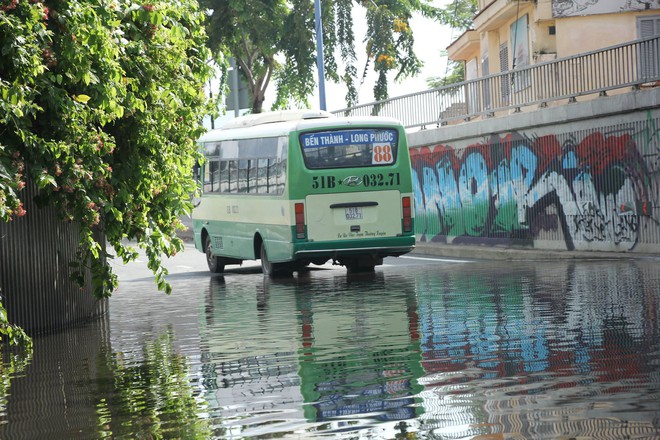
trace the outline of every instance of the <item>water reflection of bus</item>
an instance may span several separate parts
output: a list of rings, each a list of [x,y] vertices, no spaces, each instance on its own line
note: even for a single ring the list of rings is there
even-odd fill
[[[416,379],[422,374],[414,290],[410,282],[401,277],[375,273],[337,276],[337,271],[316,271],[304,277],[254,281],[254,277],[235,277],[224,284],[222,278],[214,278],[208,292],[201,333],[202,345],[203,382],[212,419],[221,421],[216,433],[230,437],[233,429],[248,437],[294,429],[303,430],[322,422],[329,425],[324,430],[341,429],[342,418],[353,416],[353,420],[362,420],[371,415],[382,422],[414,419],[420,411],[414,396],[421,390]]]
[[[404,277],[383,275],[379,273],[352,277],[333,277],[326,279],[324,284],[314,283],[314,295],[302,290],[296,295],[302,341],[299,358],[301,389],[305,402],[305,415],[308,421],[336,421],[353,416],[362,419],[367,413],[382,422],[413,419],[421,409],[415,404],[415,396],[422,388],[416,383],[422,372],[420,361],[419,338],[414,286]]]
[[[211,278],[205,297],[201,335],[202,384],[205,391],[205,398],[209,405],[210,418],[215,421],[215,435],[219,438],[242,438],[257,435],[264,426],[269,432],[276,432],[285,419],[305,419],[301,407],[303,401],[298,373],[297,352],[296,304],[293,295],[274,292],[276,298],[272,301],[268,280],[260,278],[256,283],[254,277],[247,277],[239,283],[226,284],[223,276]]]

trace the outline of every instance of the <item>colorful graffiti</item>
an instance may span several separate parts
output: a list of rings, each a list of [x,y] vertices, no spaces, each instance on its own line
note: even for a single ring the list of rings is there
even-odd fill
[[[411,149],[416,208],[416,231],[420,241],[450,241],[455,244],[464,243],[533,245],[534,240],[560,240],[568,250],[632,250],[639,241],[640,226],[644,218],[657,223],[653,218],[653,209],[657,206],[660,141],[659,120],[650,118],[642,124],[572,133],[532,136],[516,132],[493,136],[485,141],[459,148],[443,145]]]
[[[600,14],[650,10],[655,9],[660,9],[660,0],[610,0],[606,1],[590,0],[552,0],[552,10],[554,18]]]

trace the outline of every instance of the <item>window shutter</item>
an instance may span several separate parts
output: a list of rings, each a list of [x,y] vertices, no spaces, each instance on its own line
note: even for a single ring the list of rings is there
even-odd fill
[[[500,72],[506,72],[509,70],[508,55],[508,47],[507,42],[499,46]],[[509,104],[509,99],[510,91],[509,76],[505,75],[501,77],[501,92],[502,100],[503,104]]]
[[[638,63],[638,74],[640,79],[645,80],[651,80],[660,76],[660,44],[657,39],[641,44],[638,54],[639,58]],[[638,35],[640,39],[648,38],[660,35],[660,16],[655,16],[651,17],[642,17],[638,18]]]
[[[660,17],[653,17],[649,18],[639,18],[639,39],[648,38],[660,34]]]

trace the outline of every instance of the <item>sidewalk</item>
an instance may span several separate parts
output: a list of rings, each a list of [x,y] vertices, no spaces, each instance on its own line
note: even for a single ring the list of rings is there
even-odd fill
[[[413,253],[417,254],[465,259],[512,260],[591,260],[596,259],[600,260],[629,259],[660,259],[660,255],[647,253],[625,252],[579,251],[564,251],[496,246],[476,245],[455,245],[439,243],[418,242]]]

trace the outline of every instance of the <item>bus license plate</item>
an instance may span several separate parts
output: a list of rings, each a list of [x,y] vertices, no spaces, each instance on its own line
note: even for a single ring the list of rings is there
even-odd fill
[[[363,216],[362,207],[347,207],[349,208],[345,208],[345,214],[346,220],[358,220],[363,219]]]

